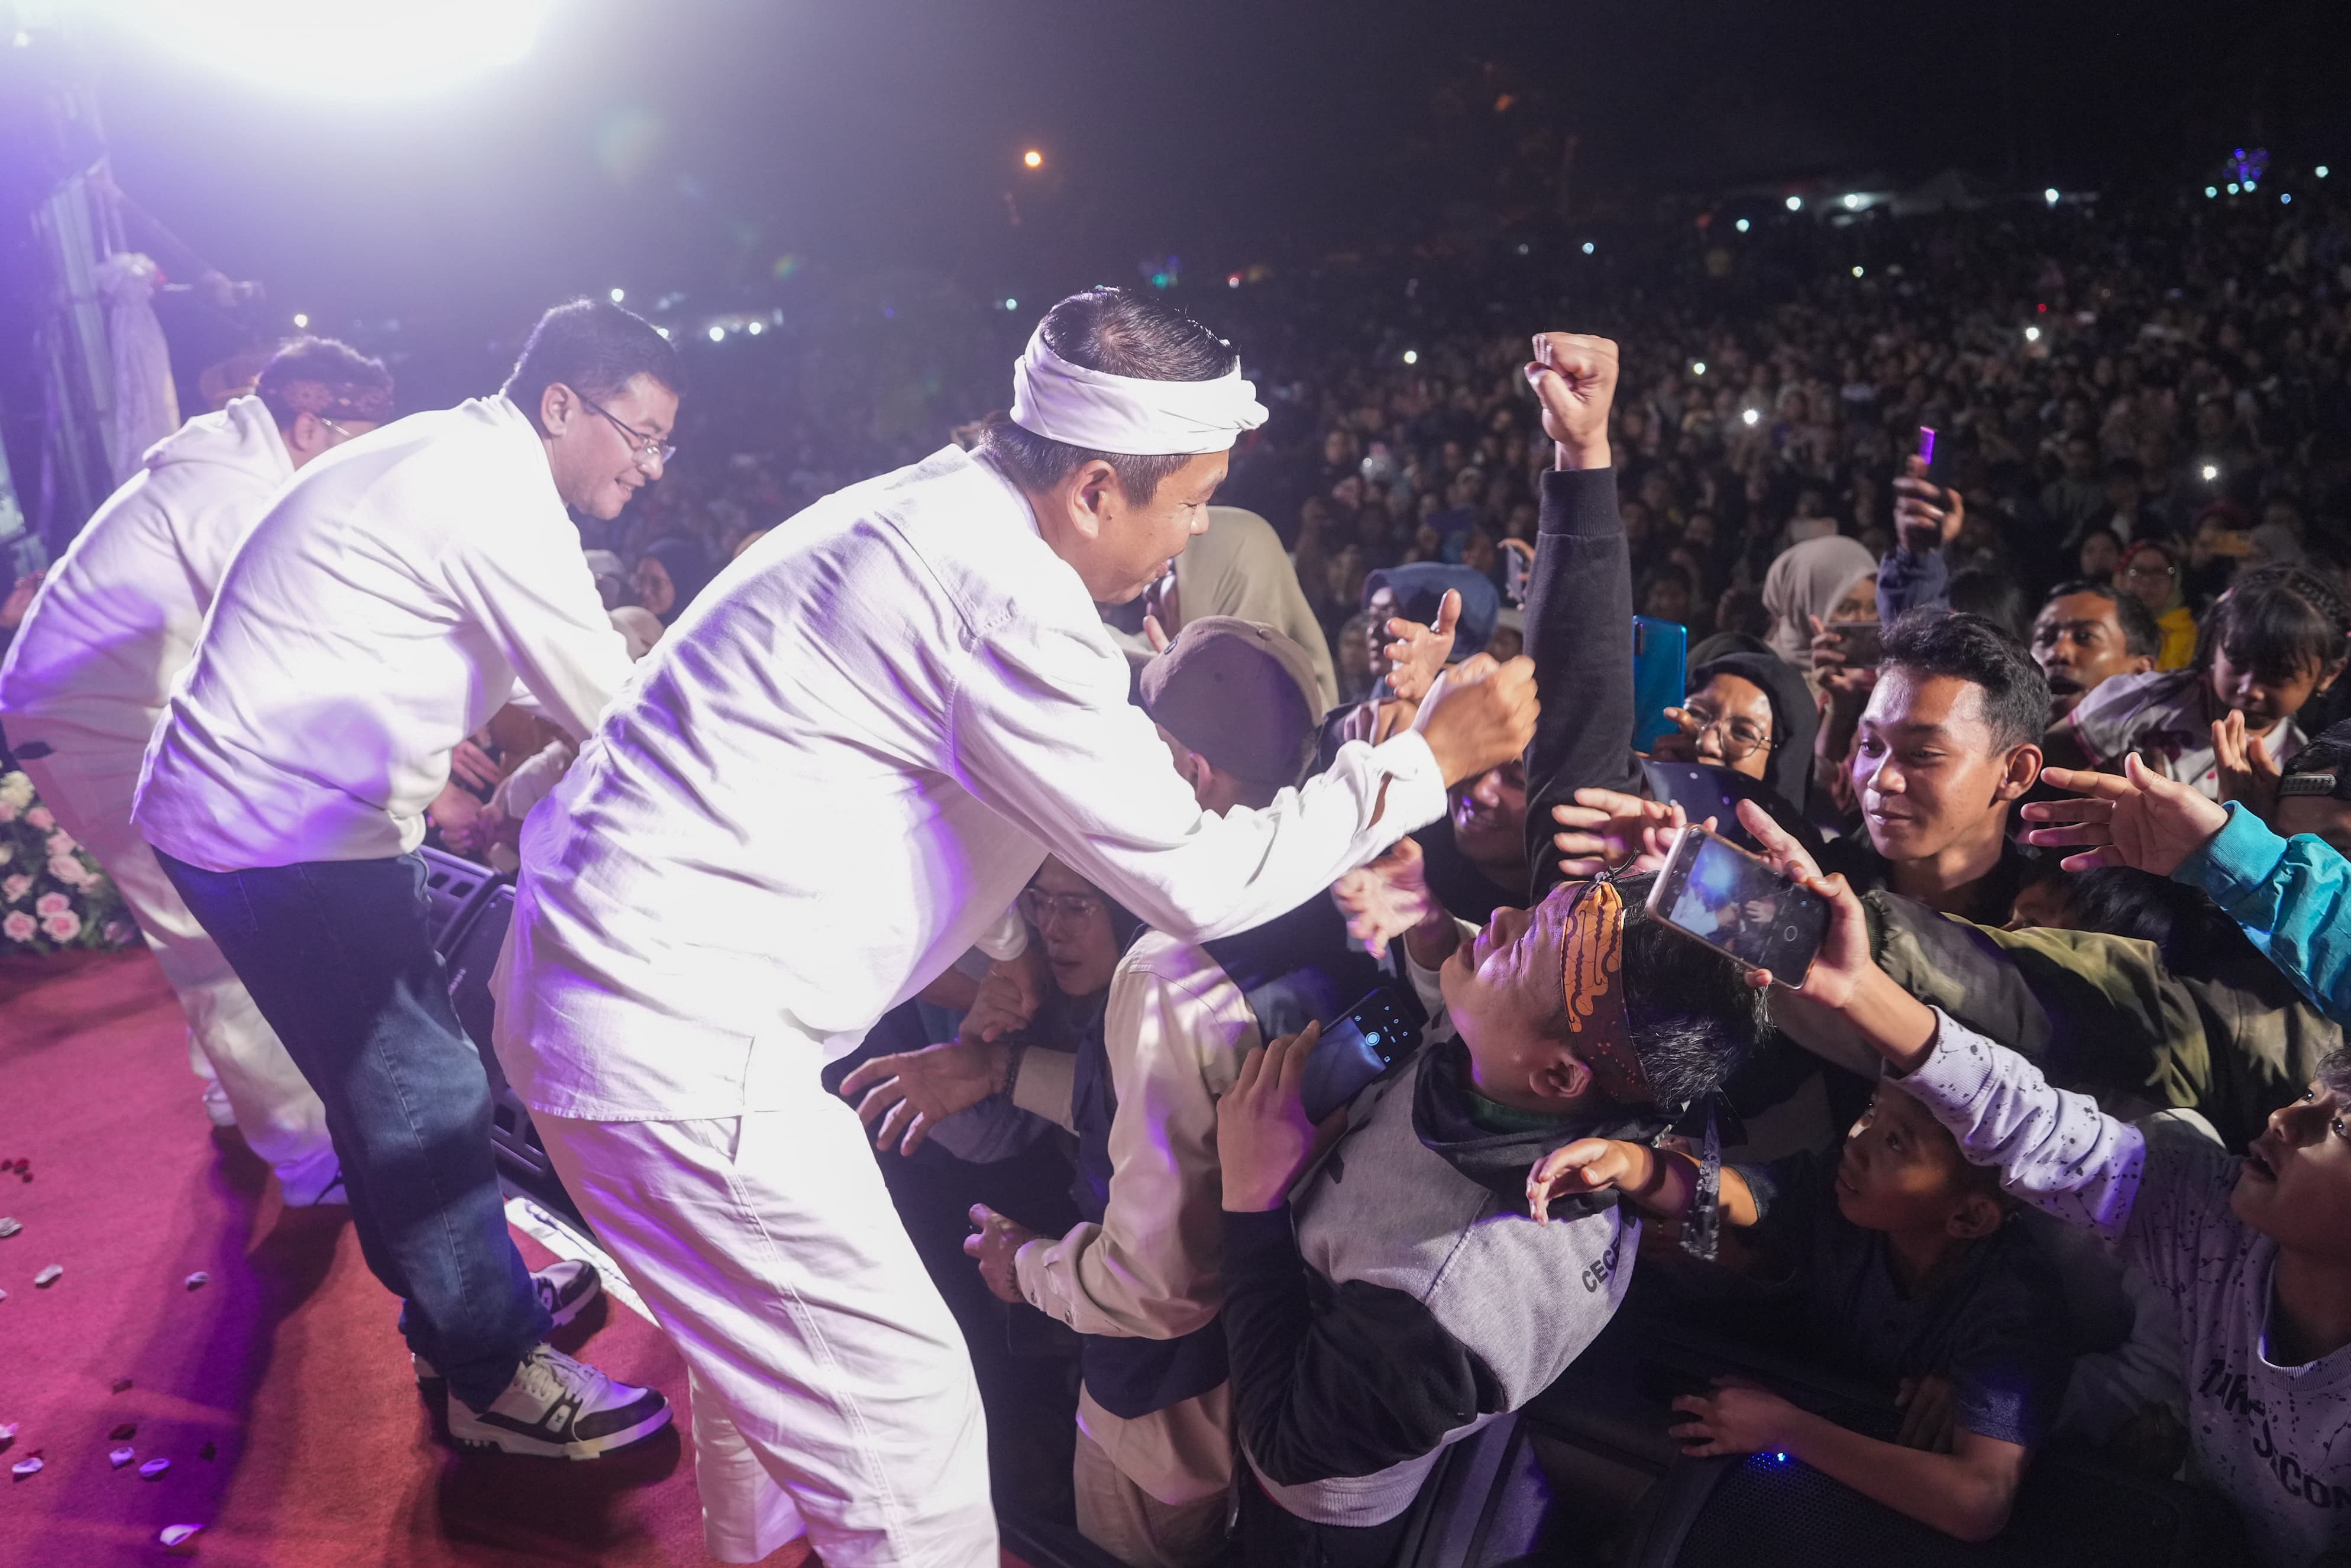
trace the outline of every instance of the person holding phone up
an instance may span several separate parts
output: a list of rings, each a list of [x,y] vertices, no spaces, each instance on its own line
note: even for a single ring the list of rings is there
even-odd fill
[[[1555,854],[1542,853],[1535,907],[1499,909],[1481,929],[1455,921],[1426,891],[1415,849],[1402,848],[1353,906],[1367,934],[1403,935],[1409,975],[1432,1011],[1424,1046],[1409,1062],[1318,1126],[1302,1095],[1316,1031],[1280,1039],[1249,1058],[1217,1109],[1217,1146],[1222,1168],[1224,1309],[1237,1440],[1249,1465],[1241,1485],[1241,1561],[1253,1564],[1386,1563],[1414,1499],[1445,1449],[1548,1386],[1610,1321],[1632,1273],[1640,1220],[1614,1203],[1575,1204],[1568,1223],[1538,1227],[1524,1207],[1527,1169],[1551,1149],[1583,1137],[1653,1138],[1708,1094],[1769,1032],[1761,998],[1729,959],[1688,946],[1640,908],[1643,882],[1559,883]],[[1526,762],[1530,796],[1548,803],[1586,781],[1629,783],[1632,705],[1629,572],[1605,426],[1619,361],[1614,342],[1553,332],[1537,339],[1528,373],[1555,446],[1555,471],[1544,476],[1528,638],[1544,711]]]

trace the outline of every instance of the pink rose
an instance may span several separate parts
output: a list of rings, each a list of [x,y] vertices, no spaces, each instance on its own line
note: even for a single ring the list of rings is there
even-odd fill
[[[88,886],[94,879],[93,874],[74,856],[68,853],[52,858],[47,864],[49,875],[68,886],[78,888]]]
[[[48,916],[40,923],[42,930],[54,941],[61,943],[70,941],[81,934],[82,925],[78,915],[68,910]]]
[[[33,884],[33,878],[27,874],[16,874],[0,881],[0,902],[14,903],[21,899]]]
[[[47,831],[56,827],[55,818],[47,807],[37,805],[25,812],[25,821],[32,827],[37,830]]]
[[[34,906],[34,912],[37,916],[45,918],[66,911],[71,907],[71,900],[65,894],[52,892],[37,900]]]
[[[70,854],[78,848],[77,841],[60,829],[50,833],[46,843],[46,852],[53,858]],[[28,821],[32,813],[28,813]]]
[[[0,935],[14,942],[26,943],[30,941],[37,929],[37,923],[32,915],[21,910],[11,913],[0,921]]]

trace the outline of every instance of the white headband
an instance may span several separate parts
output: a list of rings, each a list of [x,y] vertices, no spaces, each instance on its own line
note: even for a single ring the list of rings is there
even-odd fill
[[[1015,367],[1011,420],[1034,434],[1091,451],[1134,455],[1196,455],[1230,450],[1241,432],[1260,426],[1269,416],[1237,364],[1227,375],[1210,381],[1162,381],[1126,377],[1080,367],[1062,359],[1045,343],[1040,323]]]

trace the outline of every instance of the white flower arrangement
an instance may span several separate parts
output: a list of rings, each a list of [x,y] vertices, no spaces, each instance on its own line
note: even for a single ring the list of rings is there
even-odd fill
[[[0,954],[44,954],[60,950],[117,947],[138,942],[139,933],[112,883],[85,848],[56,822],[53,811],[37,801],[30,778],[21,771],[0,772],[0,867],[25,867],[0,879]]]

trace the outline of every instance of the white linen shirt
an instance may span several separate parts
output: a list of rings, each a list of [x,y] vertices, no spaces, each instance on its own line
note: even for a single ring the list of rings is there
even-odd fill
[[[523,688],[558,726],[582,737],[632,671],[622,638],[608,618],[533,423],[503,395],[404,418],[315,459],[284,489],[231,559],[186,677],[173,695],[148,750],[133,821],[152,845],[184,862],[213,871],[392,857],[414,849],[424,834],[423,810],[447,782],[450,751]]]
[[[1247,929],[1286,911],[1445,809],[1443,779],[1419,736],[1345,747],[1327,772],[1260,810],[1201,811],[1147,717],[1128,703],[1129,670],[1076,573],[1046,546],[1025,498],[991,466],[951,446],[919,464],[836,493],[767,536],[698,598],[644,663],[562,784],[526,823],[517,910],[498,979],[497,1051],[511,1082],[532,1110],[590,1120],[719,1118],[784,1107],[816,1091],[809,1062],[846,1054],[883,1014],[934,979],[990,928],[1050,851],[1155,927],[1193,941]]]
[[[235,548],[295,470],[274,419],[259,398],[247,396],[193,420],[147,451],[141,469],[101,505],[46,576],[0,668],[0,711],[14,742],[42,740],[120,751],[135,768],[177,678],[191,658],[202,623]]]

